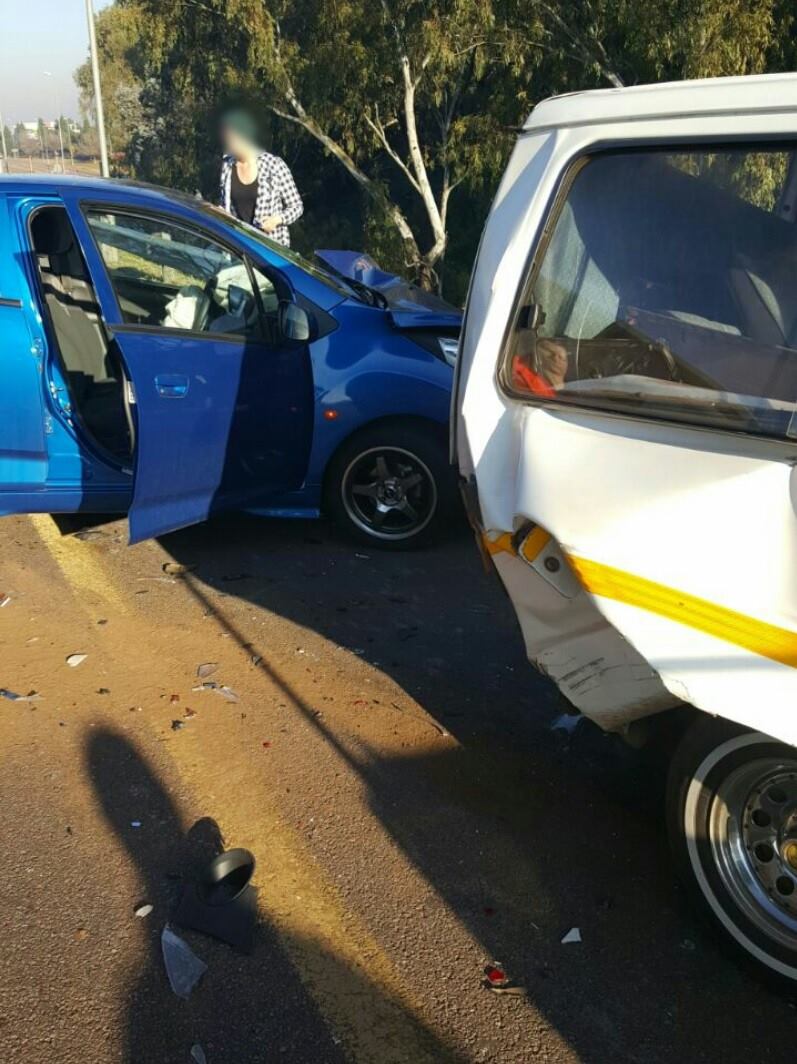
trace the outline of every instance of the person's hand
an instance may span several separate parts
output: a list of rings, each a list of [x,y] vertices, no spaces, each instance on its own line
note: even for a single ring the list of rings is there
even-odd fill
[[[279,215],[270,215],[261,220],[258,226],[266,233],[271,233],[282,224],[282,217]]]

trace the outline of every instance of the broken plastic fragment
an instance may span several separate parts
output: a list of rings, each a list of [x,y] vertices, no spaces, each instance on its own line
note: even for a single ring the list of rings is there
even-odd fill
[[[132,821],[131,822],[131,827],[137,829],[141,827],[143,823],[139,820],[134,820]]]
[[[168,979],[174,994],[186,1000],[207,969],[207,965],[192,951],[185,941],[175,934],[167,924],[162,931],[161,940],[162,952]]]
[[[199,679],[205,679],[211,676],[218,670],[219,666],[218,662],[208,662],[199,665],[197,668],[196,674]]]
[[[70,667],[74,668],[80,665],[84,661],[85,661],[88,655],[85,653],[74,653],[67,656],[66,660],[66,664]]]
[[[144,918],[150,914],[153,910],[154,906],[151,904],[143,904],[135,909],[134,915],[139,918]]]
[[[0,688],[0,697],[15,702],[31,702],[41,700],[42,696],[33,690],[26,695],[17,694],[9,690]]]
[[[561,944],[575,944],[583,942],[580,930],[578,927],[573,927],[565,934],[561,940]]]
[[[579,714],[571,714],[565,713],[556,718],[552,723],[550,727],[550,731],[562,731],[569,735],[574,733],[577,728],[584,718]]]
[[[235,703],[239,702],[239,697],[235,691],[231,688],[213,681],[208,681],[194,687],[192,691],[212,691],[224,697],[227,701]]]
[[[191,1054],[191,1059],[197,1064],[207,1064],[207,1058],[202,1047],[198,1044],[192,1045]]]
[[[508,984],[508,977],[503,969],[493,964],[485,966],[484,973],[491,986],[502,986]]]
[[[507,974],[501,966],[499,962],[493,962],[484,968],[484,977],[482,985],[486,988],[497,994],[504,994],[520,996],[525,995],[526,992],[524,988],[512,982]]]
[[[163,572],[170,575],[183,575],[192,571],[197,567],[194,565],[185,564],[174,562],[167,562],[162,565]]]
[[[12,599],[10,595],[0,593],[0,608],[4,608],[12,602]]]

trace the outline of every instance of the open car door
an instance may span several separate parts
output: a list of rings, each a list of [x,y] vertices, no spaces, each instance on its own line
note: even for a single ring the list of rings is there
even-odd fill
[[[129,378],[129,401],[135,425],[135,486],[129,517],[131,543],[202,521],[214,510],[255,505],[272,495],[299,487],[304,479],[312,432],[313,393],[307,316],[292,303],[293,294],[284,278],[272,278],[188,219],[152,214],[124,203],[85,208],[70,205],[72,221],[82,243],[104,315]]]
[[[794,187],[794,146],[684,148],[608,152],[581,159],[561,183],[503,329],[486,293],[497,292],[518,253],[494,248],[521,167],[516,158],[487,230],[468,311],[458,430],[460,466],[475,488],[473,510],[519,615],[529,654],[583,711],[607,728],[682,701],[797,744],[797,285],[797,228],[787,190]],[[497,359],[488,353],[496,332],[506,338]]]
[[[2,348],[0,360],[0,514],[18,513],[38,509],[38,498],[45,489],[48,457],[45,438],[42,387],[42,344],[33,339],[26,320],[26,305],[31,302],[28,284],[20,264],[21,256],[18,252],[18,232],[5,195],[0,195],[0,337]]]

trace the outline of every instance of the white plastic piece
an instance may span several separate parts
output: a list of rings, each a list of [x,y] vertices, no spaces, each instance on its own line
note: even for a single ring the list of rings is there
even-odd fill
[[[174,993],[183,999],[187,999],[196,985],[207,970],[207,966],[190,948],[185,941],[175,934],[167,924],[162,931],[161,942],[164,962],[169,982]]]

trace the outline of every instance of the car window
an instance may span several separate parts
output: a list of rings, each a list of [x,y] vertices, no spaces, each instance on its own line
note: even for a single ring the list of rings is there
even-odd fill
[[[547,242],[524,287],[502,368],[503,384],[515,393],[763,434],[797,438],[797,229],[788,189],[795,189],[795,152],[790,148],[756,148],[606,153],[582,163],[573,177]]]
[[[94,210],[87,213],[88,221],[111,279],[124,321],[128,323],[218,335],[238,335],[263,338],[259,299],[254,290],[249,269],[244,259],[196,230],[153,217],[131,213]],[[261,293],[273,298],[275,288],[264,275],[259,275],[258,283]]]
[[[287,260],[330,288],[344,298],[359,297],[354,289],[343,280],[336,277],[326,270],[311,262],[293,249],[276,242],[260,229],[236,218],[214,204],[203,201],[191,204],[217,221],[222,222],[242,235],[259,243],[269,250],[275,252],[282,258]]]

